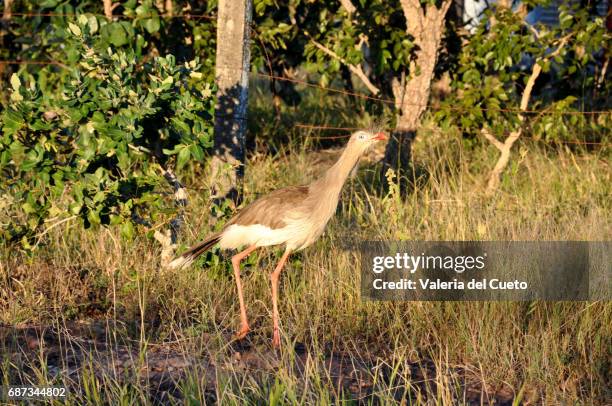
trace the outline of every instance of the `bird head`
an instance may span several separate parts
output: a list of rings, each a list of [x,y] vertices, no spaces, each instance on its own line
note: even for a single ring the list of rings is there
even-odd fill
[[[366,151],[377,142],[380,141],[387,140],[387,136],[382,132],[377,132],[361,130],[352,134],[349,140],[349,144],[351,147],[358,148],[362,152]]]

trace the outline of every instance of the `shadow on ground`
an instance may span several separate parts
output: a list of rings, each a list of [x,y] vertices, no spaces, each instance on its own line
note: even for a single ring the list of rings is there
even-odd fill
[[[248,338],[239,342],[231,341],[231,335],[227,333],[226,344],[219,349],[219,335],[159,343],[145,343],[119,334],[111,321],[95,321],[86,323],[72,322],[54,326],[28,326],[18,327],[0,326],[0,350],[4,362],[1,368],[4,381],[10,385],[39,384],[41,375],[45,376],[48,384],[68,387],[68,392],[78,399],[83,395],[84,380],[94,377],[103,384],[110,381],[115,385],[136,385],[145,390],[147,397],[157,404],[180,403],[183,398],[182,388],[186,380],[194,376],[203,388],[205,402],[216,403],[218,382],[248,376],[260,382],[262,389],[268,386],[280,368],[286,367],[286,358],[292,359],[289,369],[299,378],[311,372],[313,362],[321,363],[330,389],[330,397],[353,401],[357,404],[377,404],[375,388],[383,382],[397,401],[427,400],[428,394],[436,393],[439,380],[434,362],[427,360],[410,363],[405,370],[410,371],[410,377],[399,377],[389,363],[374,357],[360,358],[339,352],[328,351],[325,355],[316,354],[301,344],[296,344],[291,357],[282,357],[270,348],[256,347]],[[512,405],[514,395],[510,388],[485,388],[480,381],[470,378],[465,370],[458,368],[451,373],[461,382],[455,393],[456,401],[470,405],[492,404],[499,405]],[[198,341],[203,351],[194,351],[188,340]],[[205,347],[208,340],[218,350],[210,351]]]

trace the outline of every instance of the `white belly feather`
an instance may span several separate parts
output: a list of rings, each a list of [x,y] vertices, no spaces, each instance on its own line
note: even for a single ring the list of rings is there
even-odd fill
[[[242,225],[234,224],[228,227],[222,234],[219,243],[220,248],[225,249],[235,249],[244,246],[249,246],[254,245],[259,247],[286,244],[287,248],[293,251],[302,249],[312,244],[323,232],[328,219],[324,221],[313,221],[309,219],[301,218],[297,219],[286,219],[286,227],[275,229],[259,224],[249,225]]]
[[[322,199],[308,212],[297,210],[286,213],[283,221],[286,225],[281,228],[274,229],[261,224],[244,225],[232,224],[222,232],[219,244],[222,249],[234,249],[254,245],[259,247],[286,244],[287,249],[294,251],[303,249],[312,244],[323,232],[329,220],[335,212],[338,200],[337,195],[327,199]]]
[[[258,224],[250,225],[239,225],[235,224],[230,226],[222,233],[219,245],[221,249],[235,249],[247,245],[265,246],[283,244],[291,237],[291,233],[288,227],[277,229],[273,229],[263,225]]]

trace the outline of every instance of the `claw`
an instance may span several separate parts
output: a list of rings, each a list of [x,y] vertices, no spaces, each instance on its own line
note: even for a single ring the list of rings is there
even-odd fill
[[[241,339],[245,338],[250,331],[250,329],[248,325],[247,326],[243,326],[239,331],[235,333],[234,338],[237,339]]]
[[[275,330],[273,334],[272,344],[273,348],[279,349],[281,345],[279,330]]]

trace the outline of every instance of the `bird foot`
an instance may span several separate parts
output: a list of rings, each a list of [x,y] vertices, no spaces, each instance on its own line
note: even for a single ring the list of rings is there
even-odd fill
[[[239,331],[235,333],[234,338],[234,339],[238,339],[237,340],[245,338],[250,331],[250,329],[248,325],[245,325],[244,327],[243,325]]]
[[[278,349],[280,349],[281,344],[279,331],[277,330],[275,330],[273,334],[272,344],[273,348]]]

